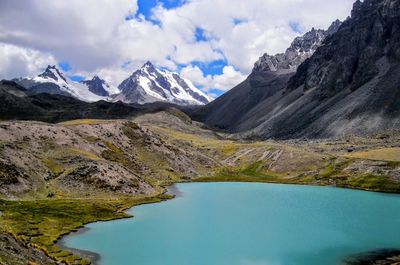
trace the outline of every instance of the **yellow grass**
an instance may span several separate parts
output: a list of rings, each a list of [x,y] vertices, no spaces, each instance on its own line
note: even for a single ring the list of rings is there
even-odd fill
[[[108,123],[113,122],[111,121],[106,120],[92,119],[78,119],[76,120],[72,120],[59,123],[61,125],[69,126],[76,125],[92,125]]]
[[[348,155],[349,157],[367,159],[374,160],[393,161],[400,162],[400,150],[399,146],[394,148],[388,148],[376,149],[367,151],[359,152],[355,152]]]
[[[94,153],[81,149],[73,147],[68,148],[70,151],[76,154],[81,155],[89,159],[94,160],[101,160],[101,158]]]

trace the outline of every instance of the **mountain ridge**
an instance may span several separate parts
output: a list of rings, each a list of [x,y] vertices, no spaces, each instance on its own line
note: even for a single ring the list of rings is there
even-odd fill
[[[296,71],[297,67],[306,59],[310,57],[322,43],[326,38],[333,34],[338,30],[342,23],[339,19],[331,23],[331,24],[327,30],[313,28],[301,36],[297,37],[293,40],[291,44],[284,53],[279,53],[274,55],[270,55],[266,53],[258,59],[254,65],[252,72],[274,71],[285,70],[289,72]]]
[[[400,25],[400,0],[367,0],[355,2],[351,15],[338,28],[336,32],[324,39],[314,53],[297,67],[296,71],[290,71],[290,65],[284,64],[283,71],[271,66],[271,61],[265,60],[266,64],[265,71],[256,71],[263,68],[257,67],[245,81],[213,102],[194,112],[192,117],[212,127],[234,133],[239,133],[236,137],[289,139],[294,138],[328,138],[351,134],[364,135],[400,129]]]
[[[176,73],[158,69],[149,61],[139,69],[134,72],[117,87],[113,87],[103,79],[96,75],[91,79],[75,82],[66,77],[55,65],[47,67],[44,72],[33,78],[17,78],[12,80],[26,88],[33,94],[43,93],[56,94],[67,96],[71,96],[83,101],[89,102],[93,102],[101,100],[112,102],[121,101],[125,103],[134,103],[141,104],[159,102],[167,102],[180,105],[200,105],[209,103],[212,99],[198,89],[188,80],[181,77]]]
[[[265,106],[271,103],[271,107],[267,107],[262,123],[246,134],[265,138],[318,137],[337,137],[344,134],[355,134],[359,135],[399,129],[400,105],[400,0],[394,0],[381,1],[375,0],[355,1],[351,16],[343,24],[336,33],[326,40],[320,48],[298,68],[296,74],[292,76],[283,92],[284,96],[280,97],[264,102]]]
[[[271,56],[266,53],[254,64],[253,70],[247,79],[223,95],[207,105],[191,113],[193,119],[201,121],[214,128],[225,130],[232,133],[245,131],[254,128],[254,124],[258,124],[264,113],[261,103],[265,99],[277,94],[284,89],[291,76],[295,73],[297,66],[313,54],[317,48],[321,45],[324,39],[334,33],[341,25],[341,21],[337,20],[330,25],[329,30],[313,29],[299,37],[295,38],[290,46],[285,52]]]

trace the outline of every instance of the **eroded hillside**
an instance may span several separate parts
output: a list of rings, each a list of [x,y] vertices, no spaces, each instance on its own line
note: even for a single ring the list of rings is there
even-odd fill
[[[301,141],[247,141],[230,139],[230,135],[224,135],[205,129],[202,124],[193,121],[175,108],[158,113],[142,115],[132,120],[76,120],[55,124],[27,121],[6,121],[0,123],[0,194],[3,199],[0,203],[1,240],[17,242],[18,248],[31,247],[40,252],[14,252],[10,250],[0,252],[0,261],[14,260],[12,264],[27,264],[20,261],[43,259],[42,254],[54,263],[63,261],[68,264],[87,264],[91,262],[55,245],[60,236],[76,229],[89,222],[127,217],[123,210],[137,204],[158,201],[172,197],[165,194],[164,186],[175,182],[186,181],[247,181],[338,186],[380,191],[400,192],[400,136],[395,134],[375,135],[368,138],[351,137],[335,140]]]

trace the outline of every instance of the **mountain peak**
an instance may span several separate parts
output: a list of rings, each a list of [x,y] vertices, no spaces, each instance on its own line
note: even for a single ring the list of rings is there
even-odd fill
[[[45,79],[52,79],[58,82],[62,82],[63,81],[68,84],[67,80],[62,73],[56,66],[57,65],[48,65],[44,72],[38,76]]]
[[[100,82],[106,82],[98,76],[99,75],[94,75],[91,81]]]
[[[94,93],[94,94],[99,96],[106,97],[110,95],[109,91],[106,89],[110,87],[109,86],[105,81],[106,80],[101,79],[98,75],[94,75],[92,79],[90,80],[85,80],[80,82],[84,84],[88,87],[88,88],[90,92]]]
[[[205,94],[194,86],[191,82],[180,77],[179,74],[157,69],[150,61],[147,61],[140,69],[136,71],[127,79],[122,82],[118,87],[122,93],[114,98],[116,100],[120,100],[129,103],[137,103],[141,104],[159,101],[169,102],[182,105],[199,105],[206,104],[211,101]]]
[[[155,68],[153,64],[149,61],[148,61],[141,67],[144,68]]]
[[[58,68],[57,69],[56,65],[48,65],[46,69],[53,69],[57,70]]]
[[[313,54],[318,47],[321,46],[325,38],[335,33],[343,22],[336,20],[330,26],[327,31],[320,29],[315,29],[314,27],[303,35],[295,38],[288,49],[284,53],[280,53],[272,56],[266,53],[261,57],[259,59],[254,65],[253,72],[258,72],[273,71],[271,72],[283,71],[287,72],[288,71],[292,72],[296,70],[299,65]]]

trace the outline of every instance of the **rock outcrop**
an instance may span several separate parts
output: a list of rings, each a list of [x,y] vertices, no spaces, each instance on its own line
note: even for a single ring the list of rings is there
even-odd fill
[[[210,126],[226,129],[231,132],[241,132],[244,137],[268,138],[335,137],[351,134],[362,135],[400,129],[400,0],[366,0],[356,2],[350,17],[337,28],[337,23],[333,23],[332,30],[336,32],[327,37],[311,56],[298,66],[295,72],[291,71],[297,64],[300,57],[292,56],[292,48],[298,46],[295,41],[287,52],[276,57],[267,56],[256,64],[255,70],[246,81],[192,116],[205,122]],[[312,49],[314,42],[307,41],[305,47]],[[313,36],[320,36],[314,29]]]
[[[272,56],[266,53],[254,64],[253,72],[276,71],[296,71],[298,66],[302,63],[308,58],[312,56],[318,47],[320,47],[325,39],[336,32],[339,28],[342,22],[336,19],[327,30],[320,29],[316,29],[312,28],[312,30],[306,33],[302,36],[296,37],[288,49],[284,53],[280,53]]]
[[[253,128],[260,124],[264,115],[264,107],[263,101],[276,95],[282,92],[291,76],[296,72],[298,66],[306,59],[310,57],[323,42],[328,37],[336,32],[342,23],[338,20],[331,24],[328,30],[314,29],[295,39],[287,50],[283,53],[272,55],[264,54],[255,64],[252,72],[246,80],[223,95],[212,102],[192,113],[193,118],[204,122],[210,126],[232,132],[236,132],[245,131]]]

